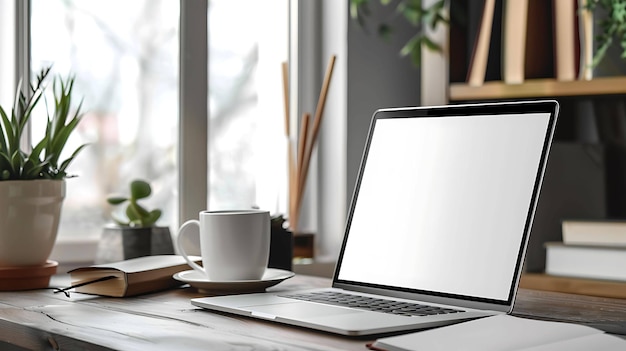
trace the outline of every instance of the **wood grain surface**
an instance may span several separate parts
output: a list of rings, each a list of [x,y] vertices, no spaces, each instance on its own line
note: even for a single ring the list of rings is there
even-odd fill
[[[10,349],[9,345],[36,350],[270,350],[366,350],[365,344],[374,338],[351,338],[232,315],[211,312],[194,307],[188,302],[192,298],[208,295],[188,286],[168,291],[128,298],[110,298],[72,293],[70,299],[61,294],[53,294],[52,289],[0,293],[0,350]],[[617,334],[626,335],[626,300],[602,298],[520,289],[514,313],[520,316],[584,323]],[[274,290],[289,290],[316,287],[328,287],[331,283],[329,279],[305,276],[297,276],[270,289]],[[69,281],[66,276],[55,276],[50,285],[65,286]]]

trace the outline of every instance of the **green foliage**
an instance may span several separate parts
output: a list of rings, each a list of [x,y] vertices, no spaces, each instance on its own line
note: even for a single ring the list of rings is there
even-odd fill
[[[121,218],[114,214],[112,214],[112,218],[118,225],[134,227],[148,227],[153,226],[160,217],[163,211],[157,209],[149,211],[139,204],[138,200],[146,198],[151,195],[151,186],[146,182],[142,180],[133,180],[130,185],[130,195],[129,197],[122,195],[111,195],[107,198],[107,202],[112,205],[120,205],[126,202],[128,202],[125,212],[126,218]]]
[[[621,58],[626,58],[626,0],[587,0],[585,8],[589,10],[594,11],[598,9],[602,9],[606,11],[606,16],[599,21],[599,27],[603,30],[600,34],[596,36],[597,46],[591,66],[596,67],[605,56],[606,52],[613,43],[614,38],[618,40],[622,50]]]
[[[424,24],[434,29],[441,23],[445,24],[449,23],[449,19],[445,15],[445,1],[441,0],[437,1],[430,6],[423,8],[421,0],[379,0],[382,5],[389,6],[395,3],[395,8],[394,17],[390,20],[395,20],[396,17],[400,17],[412,26],[416,28],[416,33],[403,47],[400,52],[400,56],[408,56],[416,67],[421,66],[421,49],[424,47],[432,51],[441,52],[441,47],[429,37],[424,28]],[[350,0],[350,12],[352,19],[356,21],[362,28],[365,28],[365,18],[370,16],[371,12],[369,6],[371,0]],[[378,25],[377,32],[380,37],[388,39],[393,33],[391,25],[384,22]]]
[[[54,108],[52,116],[48,113],[46,132],[42,139],[29,151],[23,150],[20,145],[24,132],[28,131],[27,125],[31,118],[34,109],[43,96],[46,88],[44,84],[50,72],[50,67],[42,69],[36,78],[36,83],[30,86],[30,93],[28,97],[18,88],[14,105],[9,116],[5,109],[0,106],[0,180],[64,179],[68,176],[66,170],[75,157],[86,145],[79,146],[68,159],[61,161],[60,157],[68,139],[82,118],[80,114],[80,106],[73,112],[71,107],[72,93],[74,78],[70,77],[66,79],[55,77],[52,85],[54,100]]]
[[[445,17],[445,0],[440,0],[425,8],[422,5],[422,0],[378,0],[383,6],[391,6],[395,3],[395,12],[391,20],[395,20],[399,17],[416,28],[416,33],[404,46],[400,52],[400,56],[409,56],[416,67],[421,65],[421,49],[426,48],[435,52],[441,52],[441,47],[430,38],[424,29],[425,25],[434,29],[440,23],[448,24],[450,19]],[[621,57],[626,60],[626,0],[587,0],[583,8],[593,11],[600,10],[606,12],[606,17],[599,20],[599,26],[602,30],[596,37],[596,49],[591,66],[596,67],[604,57],[609,47],[617,40],[622,49]],[[352,18],[362,28],[366,28],[366,18],[371,16],[370,2],[374,0],[350,0],[350,14]],[[392,26],[388,23],[382,23],[378,25],[377,32],[380,37],[387,39],[393,34]]]

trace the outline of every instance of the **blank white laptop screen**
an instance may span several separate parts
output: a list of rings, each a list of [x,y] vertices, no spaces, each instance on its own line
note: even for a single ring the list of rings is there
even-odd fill
[[[371,138],[365,165],[362,171],[356,204],[353,210],[337,279],[408,289],[507,301],[511,286],[501,282],[510,282],[514,279],[540,162],[551,113],[526,113],[522,114],[448,117],[444,118],[428,117],[377,119]]]

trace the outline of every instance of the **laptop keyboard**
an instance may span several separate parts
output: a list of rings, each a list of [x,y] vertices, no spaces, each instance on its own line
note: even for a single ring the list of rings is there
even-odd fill
[[[371,311],[387,313],[406,316],[423,316],[464,312],[465,311],[455,309],[432,306],[420,304],[382,299],[330,291],[323,291],[321,292],[313,292],[307,293],[278,295],[287,298],[322,303]]]

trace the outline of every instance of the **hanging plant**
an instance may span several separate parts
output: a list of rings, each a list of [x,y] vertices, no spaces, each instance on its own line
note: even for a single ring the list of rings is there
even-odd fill
[[[390,23],[399,18],[416,28],[416,32],[404,45],[400,51],[400,55],[404,57],[410,57],[413,64],[418,68],[421,64],[421,52],[423,47],[435,52],[441,52],[442,48],[428,34],[425,29],[425,25],[434,30],[440,24],[448,24],[449,20],[445,13],[445,0],[440,0],[427,7],[422,7],[422,0],[401,0],[397,1],[387,0],[379,0],[382,5],[387,6],[395,6],[395,10],[390,18],[385,20],[378,25],[376,30],[378,35],[388,40],[393,34],[393,28]],[[361,28],[366,28],[366,18],[371,16],[370,5],[371,0],[350,0],[350,12],[351,18],[357,22]]]

